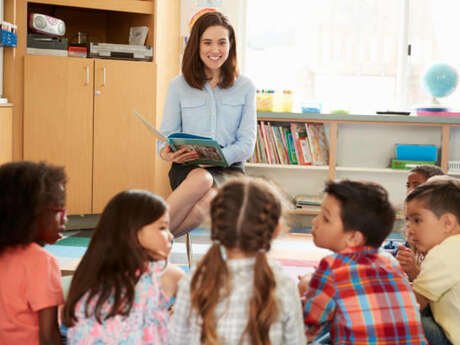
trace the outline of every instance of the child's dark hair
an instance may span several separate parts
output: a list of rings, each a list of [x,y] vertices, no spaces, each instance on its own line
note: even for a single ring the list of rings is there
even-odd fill
[[[208,79],[205,73],[205,67],[200,57],[200,41],[203,33],[211,26],[221,26],[227,29],[229,33],[229,38],[230,48],[228,58],[221,67],[221,79],[217,85],[222,88],[227,88],[232,86],[238,74],[237,65],[237,59],[235,33],[233,28],[227,18],[220,12],[215,11],[201,15],[193,25],[184,53],[182,64],[182,72],[185,80],[192,88],[203,89],[203,88]]]
[[[83,296],[87,293],[85,316],[94,316],[99,323],[118,314],[123,315],[129,315],[134,299],[136,283],[145,269],[145,264],[152,259],[142,248],[137,239],[137,232],[144,226],[152,223],[161,217],[167,211],[167,205],[163,199],[147,191],[137,190],[130,190],[119,193],[111,199],[104,209],[98,222],[87,250],[80,263],[74,275],[62,316],[64,325],[72,326],[77,319],[75,315],[75,306]],[[107,315],[103,315],[102,307],[106,301],[113,298],[113,304]],[[88,302],[94,298],[97,302],[94,310],[90,310]]]
[[[456,216],[458,222],[460,223],[460,180],[453,178],[449,178],[436,178],[425,183],[417,187],[410,193],[406,197],[406,203],[416,199],[423,202],[425,207],[430,210],[439,218],[446,213],[451,213]]]
[[[0,166],[0,255],[8,247],[16,246],[20,245],[25,246],[35,241],[37,236],[37,220],[41,213],[48,207],[61,207],[65,205],[65,193],[66,175],[63,167],[59,167],[42,162],[38,163],[27,161],[17,161],[19,162],[8,163]]]
[[[252,345],[264,345],[270,343],[269,336],[270,325],[277,319],[279,310],[275,294],[276,284],[274,274],[267,261],[266,253],[270,248],[271,241],[275,230],[278,225],[282,210],[280,199],[268,183],[258,179],[242,178],[225,183],[220,189],[211,204],[211,238],[214,243],[198,265],[191,282],[191,298],[192,306],[202,318],[201,344],[215,345],[219,343],[216,332],[215,308],[219,301],[229,295],[231,287],[229,272],[224,258],[221,253],[220,245],[230,249],[237,248],[246,253],[254,253],[256,258],[254,268],[254,286],[253,295],[249,302],[249,311],[248,324],[242,336],[249,335]]]
[[[395,212],[389,200],[387,191],[381,185],[371,182],[364,182],[358,181],[345,180],[338,182],[327,182],[324,192],[336,198],[340,203],[341,211],[340,215],[344,227],[344,231],[357,230],[361,232],[365,239],[365,245],[378,248],[389,234],[392,230],[395,219]]]
[[[409,173],[418,173],[422,175],[427,179],[428,179],[433,176],[444,175],[444,174],[443,170],[439,167],[434,165],[419,165],[409,171]]]

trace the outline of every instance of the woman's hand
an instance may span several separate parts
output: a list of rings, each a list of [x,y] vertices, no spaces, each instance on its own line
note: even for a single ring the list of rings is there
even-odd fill
[[[398,247],[398,251],[396,255],[396,258],[399,262],[402,268],[407,274],[411,281],[417,277],[420,272],[420,267],[417,262],[416,255],[411,249],[401,245]]]
[[[199,157],[198,153],[195,151],[186,146],[180,149],[181,150],[173,151],[170,146],[171,145],[167,145],[162,149],[160,151],[160,155],[163,159],[167,161],[171,161],[180,164],[189,161],[198,159]]]

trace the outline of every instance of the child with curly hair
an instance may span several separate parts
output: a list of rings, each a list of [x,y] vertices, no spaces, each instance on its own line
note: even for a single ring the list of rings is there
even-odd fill
[[[66,225],[65,194],[66,175],[63,168],[41,163],[22,161],[0,165],[0,336],[0,344],[61,344],[57,314],[58,306],[64,303],[60,272],[56,259],[39,245],[57,242]]]

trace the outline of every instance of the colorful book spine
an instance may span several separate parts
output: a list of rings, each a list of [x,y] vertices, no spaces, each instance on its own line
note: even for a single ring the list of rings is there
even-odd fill
[[[329,160],[329,149],[327,139],[325,132],[324,124],[320,123],[306,123],[305,125],[307,132],[307,137],[310,145],[312,156],[312,160],[314,165],[327,165]]]

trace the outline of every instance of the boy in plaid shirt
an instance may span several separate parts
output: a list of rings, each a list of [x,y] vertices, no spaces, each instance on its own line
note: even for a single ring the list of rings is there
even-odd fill
[[[395,218],[395,213],[389,201],[386,190],[377,184],[345,180],[340,182],[327,182],[320,214],[313,221],[312,235],[315,245],[332,250],[334,254],[327,256],[321,260],[317,269],[313,274],[306,289],[306,277],[299,282],[299,289],[304,297],[304,321],[308,340],[312,341],[319,335],[330,332],[330,341],[334,344],[352,344],[356,345],[373,344],[405,344],[410,345],[427,344],[422,328],[418,306],[410,284],[397,261],[388,254],[380,252],[379,248],[392,229]]]

